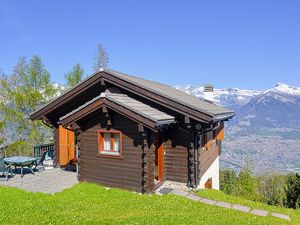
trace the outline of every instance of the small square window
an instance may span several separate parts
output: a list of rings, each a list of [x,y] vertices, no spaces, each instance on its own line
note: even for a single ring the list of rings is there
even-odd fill
[[[121,157],[122,155],[122,133],[118,131],[100,131],[102,130],[98,131],[98,153],[100,156],[111,157]]]

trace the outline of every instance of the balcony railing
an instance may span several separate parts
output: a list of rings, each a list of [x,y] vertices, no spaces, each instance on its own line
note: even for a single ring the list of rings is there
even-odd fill
[[[41,157],[42,155],[45,151],[48,152],[48,156],[52,158],[53,160],[54,154],[54,144],[52,143],[50,144],[46,144],[35,146],[34,147],[34,157]]]

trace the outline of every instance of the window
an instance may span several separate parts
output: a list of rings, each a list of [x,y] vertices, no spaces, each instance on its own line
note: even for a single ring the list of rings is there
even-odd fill
[[[98,153],[100,156],[111,157],[122,157],[122,136],[121,132],[117,131],[98,131]]]

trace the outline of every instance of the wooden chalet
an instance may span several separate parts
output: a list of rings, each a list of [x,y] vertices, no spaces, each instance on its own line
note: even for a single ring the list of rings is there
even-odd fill
[[[31,120],[41,120],[54,129],[54,161],[57,166],[65,166],[70,163],[79,162],[78,180],[82,181],[95,182],[105,186],[118,187],[144,193],[145,192],[151,193],[165,181],[172,181],[184,183],[189,187],[212,188],[218,189],[219,183],[219,156],[221,152],[221,142],[224,137],[224,122],[234,116],[234,112],[171,87],[160,83],[147,80],[108,69],[102,69],[75,87],[52,101],[31,115]],[[77,159],[75,150],[77,145],[79,155]]]

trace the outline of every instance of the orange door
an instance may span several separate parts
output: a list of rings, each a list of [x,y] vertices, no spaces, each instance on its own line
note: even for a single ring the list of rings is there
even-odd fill
[[[161,143],[158,149],[158,179],[159,181],[163,181],[164,175],[164,147],[163,143]]]
[[[155,158],[155,165],[157,170],[156,173],[158,174],[155,174],[157,181],[163,181],[164,177],[164,147],[161,134],[160,136],[159,134],[157,137],[156,143]]]
[[[75,152],[75,135],[73,131],[66,129],[62,126],[60,124],[59,129],[59,164],[60,166],[64,166],[68,164],[73,158],[74,160]]]

